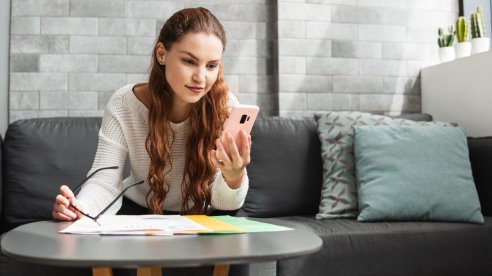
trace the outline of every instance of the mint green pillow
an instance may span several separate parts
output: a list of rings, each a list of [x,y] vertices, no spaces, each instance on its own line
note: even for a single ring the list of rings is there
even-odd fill
[[[472,174],[465,131],[462,127],[425,126],[354,126],[354,152],[356,168],[356,179],[360,212],[357,221],[377,221],[388,220],[392,221],[417,220],[446,221],[456,221],[478,223],[484,223],[478,196]]]

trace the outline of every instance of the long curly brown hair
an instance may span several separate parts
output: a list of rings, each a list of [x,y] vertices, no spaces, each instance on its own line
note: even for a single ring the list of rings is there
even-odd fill
[[[215,139],[219,138],[228,114],[227,107],[228,87],[222,76],[222,65],[219,65],[217,79],[208,93],[195,104],[191,112],[189,120],[190,126],[186,149],[186,159],[181,188],[183,197],[181,209],[181,214],[205,214],[211,201],[209,187],[217,171],[208,158],[208,153],[214,146]],[[169,190],[169,185],[165,179],[166,174],[172,169],[171,156],[171,145],[175,135],[170,127],[170,113],[172,105],[173,93],[165,77],[165,66],[159,65],[157,58],[156,46],[154,48],[149,79],[149,86],[152,96],[152,101],[149,107],[148,123],[149,131],[146,141],[146,149],[150,157],[150,166],[148,176],[149,192],[146,198],[150,211],[155,214],[162,214],[163,203]],[[215,16],[208,10],[204,8],[189,8],[177,12],[167,20],[160,31],[156,44],[161,42],[167,50],[170,50],[173,44],[180,41],[186,34],[203,32],[217,36],[225,49],[226,39],[224,28]],[[190,201],[194,204],[189,206]]]

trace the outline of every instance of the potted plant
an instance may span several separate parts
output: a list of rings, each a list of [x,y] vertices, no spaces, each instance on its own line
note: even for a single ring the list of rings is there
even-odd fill
[[[477,7],[477,12],[470,15],[471,28],[472,38],[472,54],[488,51],[489,50],[490,40],[488,37],[485,37],[485,31],[483,21],[484,16],[483,15],[483,10],[479,4]]]
[[[453,46],[454,38],[454,34],[455,34],[453,26],[451,25],[448,29],[449,33],[445,34],[442,28],[438,28],[438,33],[439,57],[441,62],[445,62],[450,61],[455,59],[455,50]]]
[[[466,57],[471,55],[471,44],[468,40],[469,29],[469,25],[468,22],[465,17],[459,17],[456,23],[456,34],[457,42],[455,46],[456,54],[456,58]]]

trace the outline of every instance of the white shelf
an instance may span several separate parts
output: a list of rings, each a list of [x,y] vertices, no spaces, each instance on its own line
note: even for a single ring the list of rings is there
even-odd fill
[[[435,120],[452,122],[456,122],[461,126],[465,127],[467,131],[467,135],[473,137],[492,136],[492,51],[478,54],[422,69],[421,76],[422,98],[422,112],[431,114]]]

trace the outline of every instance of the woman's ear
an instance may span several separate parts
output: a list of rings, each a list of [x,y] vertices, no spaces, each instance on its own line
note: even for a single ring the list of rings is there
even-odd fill
[[[165,59],[167,51],[166,50],[162,42],[158,42],[156,46],[156,56],[157,60],[160,65],[165,65]]]

